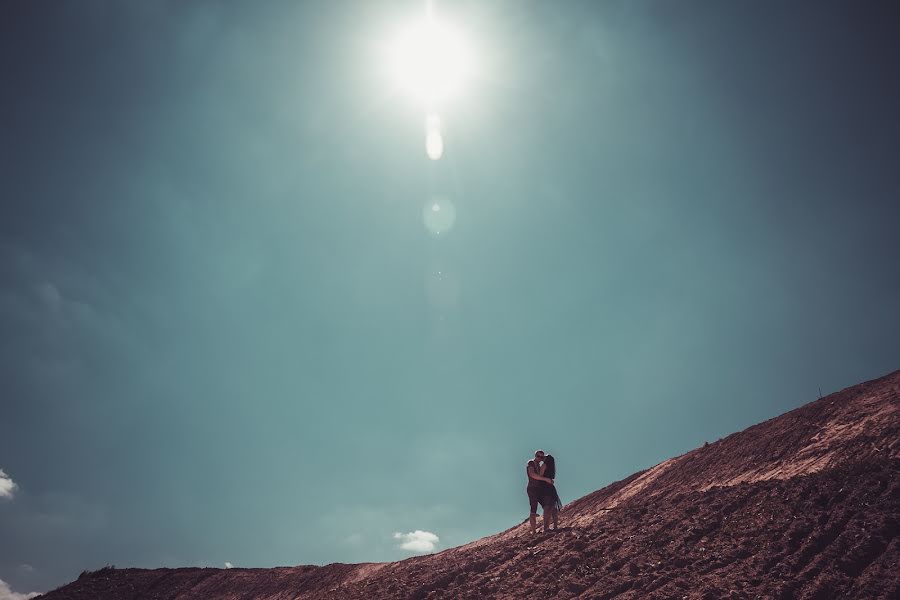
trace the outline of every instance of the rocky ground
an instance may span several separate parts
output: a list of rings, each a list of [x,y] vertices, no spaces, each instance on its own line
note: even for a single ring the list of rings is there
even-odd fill
[[[587,599],[850,598],[900,598],[900,372],[855,386],[660,464],[568,504],[561,513],[563,529],[532,537],[525,523],[462,547],[393,563],[287,567],[268,569],[106,569],[84,574],[77,580],[42,597],[51,600],[222,598],[271,599],[375,599],[500,598],[510,599],[581,598]]]

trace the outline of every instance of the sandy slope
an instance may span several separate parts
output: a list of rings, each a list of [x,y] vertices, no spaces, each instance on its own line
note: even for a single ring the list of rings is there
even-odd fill
[[[660,464],[570,503],[561,512],[565,527],[558,532],[531,538],[524,523],[496,535],[433,555],[391,563],[288,567],[269,569],[108,569],[89,574],[44,596],[48,599],[191,598],[301,599],[568,598],[900,598],[900,371],[841,391]]]

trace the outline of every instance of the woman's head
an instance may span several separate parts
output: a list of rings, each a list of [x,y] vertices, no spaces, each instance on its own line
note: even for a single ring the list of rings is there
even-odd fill
[[[555,458],[549,454],[544,455],[544,463],[545,467],[544,476],[551,479],[555,478]]]

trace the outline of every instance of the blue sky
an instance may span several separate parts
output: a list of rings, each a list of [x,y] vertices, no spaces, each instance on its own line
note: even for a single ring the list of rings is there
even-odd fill
[[[558,456],[560,492],[565,503],[633,472],[847,386],[885,374],[900,366],[900,244],[897,232],[900,143],[897,13],[889,3],[439,2],[436,10],[470,39],[478,70],[443,112],[445,156],[433,162],[424,153],[422,109],[388,82],[378,49],[398,26],[424,10],[418,2],[143,3],[87,1],[5,3],[0,12],[0,422],[0,579],[19,592],[45,591],[98,566],[265,566],[398,559],[409,555],[395,533],[431,531],[444,549],[507,528],[528,516],[523,463],[538,446]],[[452,227],[435,236],[422,221],[434,202],[456,209]]]

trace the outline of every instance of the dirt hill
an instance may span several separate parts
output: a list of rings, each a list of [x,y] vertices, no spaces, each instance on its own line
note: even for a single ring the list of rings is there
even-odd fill
[[[900,370],[880,379],[854,386],[659,464],[570,503],[561,511],[564,527],[557,532],[531,538],[526,523],[469,544],[431,555],[390,563],[343,564],[255,569],[107,569],[83,574],[76,581],[42,596],[48,600],[161,599],[384,599],[491,598],[519,599],[572,598],[596,599],[843,598],[900,598],[900,374]]]

